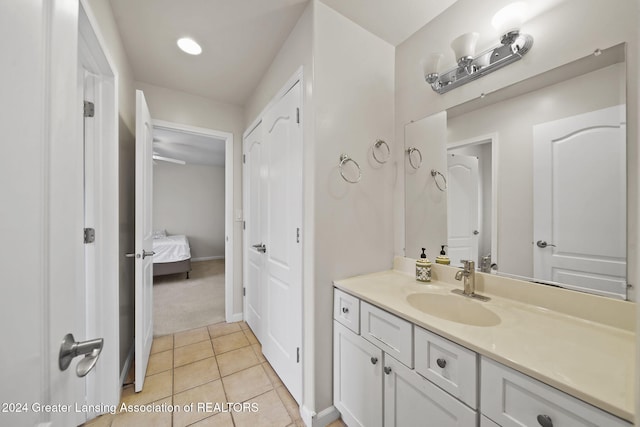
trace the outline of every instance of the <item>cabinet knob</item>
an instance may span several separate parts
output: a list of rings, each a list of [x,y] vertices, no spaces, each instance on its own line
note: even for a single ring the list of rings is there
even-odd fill
[[[392,370],[391,367],[387,367],[389,366],[385,367],[384,366],[384,370],[385,374],[389,375],[390,374]]]
[[[441,368],[445,368],[447,363],[445,359],[441,358],[438,358],[436,361],[437,365]]]
[[[537,416],[537,420],[541,427],[553,427],[553,423],[551,417],[547,415],[545,415],[541,414]]]
[[[371,363],[375,365],[378,361],[378,358],[376,357],[371,357]]]
[[[348,307],[342,307],[342,312],[345,314],[347,314],[349,311]]]

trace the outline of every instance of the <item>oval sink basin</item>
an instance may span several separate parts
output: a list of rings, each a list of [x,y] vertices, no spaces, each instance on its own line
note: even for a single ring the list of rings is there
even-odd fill
[[[446,295],[426,293],[415,293],[407,296],[407,300],[410,305],[418,310],[430,315],[454,322],[476,326],[494,326],[500,323],[500,317],[480,303],[462,296],[454,295]]]

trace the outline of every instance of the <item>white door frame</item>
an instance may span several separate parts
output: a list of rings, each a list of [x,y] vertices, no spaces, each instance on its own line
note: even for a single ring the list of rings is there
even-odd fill
[[[118,132],[118,74],[107,48],[104,39],[98,30],[97,22],[87,0],[79,0],[78,37],[78,62],[95,75],[96,83],[95,116],[96,136],[96,156],[93,189],[98,207],[95,220],[96,235],[95,248],[97,254],[94,272],[88,272],[94,278],[85,285],[86,337],[76,337],[77,340],[104,337],[104,347],[93,373],[87,375],[87,403],[117,405],[120,399],[121,383],[119,340],[119,250],[119,159]],[[88,419],[99,414],[88,414]]]
[[[242,313],[235,317],[233,312],[234,302],[234,261],[233,252],[234,232],[233,228],[234,218],[234,206],[233,202],[234,196],[233,192],[234,180],[233,146],[234,144],[232,133],[205,128],[187,125],[161,120],[152,120],[154,128],[162,128],[196,134],[208,136],[225,141],[225,318],[226,322],[233,322],[241,320]]]
[[[451,143],[446,145],[447,152],[450,150],[455,149],[488,143],[491,143],[492,161],[491,168],[492,166],[492,182],[491,229],[491,262],[499,265],[498,262],[498,226],[499,220],[498,203],[499,199],[498,188],[498,172],[499,164],[498,160],[499,154],[499,142],[498,133],[491,133]]]

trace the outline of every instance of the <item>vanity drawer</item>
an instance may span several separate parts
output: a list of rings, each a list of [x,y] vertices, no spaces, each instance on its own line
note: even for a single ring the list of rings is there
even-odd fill
[[[583,426],[594,427],[598,426],[617,427],[632,427],[629,423],[523,374],[482,356],[481,361],[481,412],[501,426],[506,427],[537,426],[570,427]]]
[[[477,354],[470,350],[435,334],[415,326],[414,332],[415,336],[415,368],[417,372],[472,408],[477,410]]]
[[[360,309],[361,327],[361,335],[366,339],[383,350],[390,355],[407,366],[413,369],[413,325],[403,319],[362,301]]]
[[[348,328],[357,334],[360,334],[360,312],[359,299],[344,292],[334,288],[334,319]]]

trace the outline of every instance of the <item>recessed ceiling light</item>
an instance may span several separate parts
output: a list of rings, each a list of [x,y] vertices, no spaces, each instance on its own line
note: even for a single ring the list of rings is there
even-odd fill
[[[186,53],[193,55],[197,55],[201,54],[202,50],[201,46],[191,38],[181,38],[177,40],[177,44],[180,49]]]

